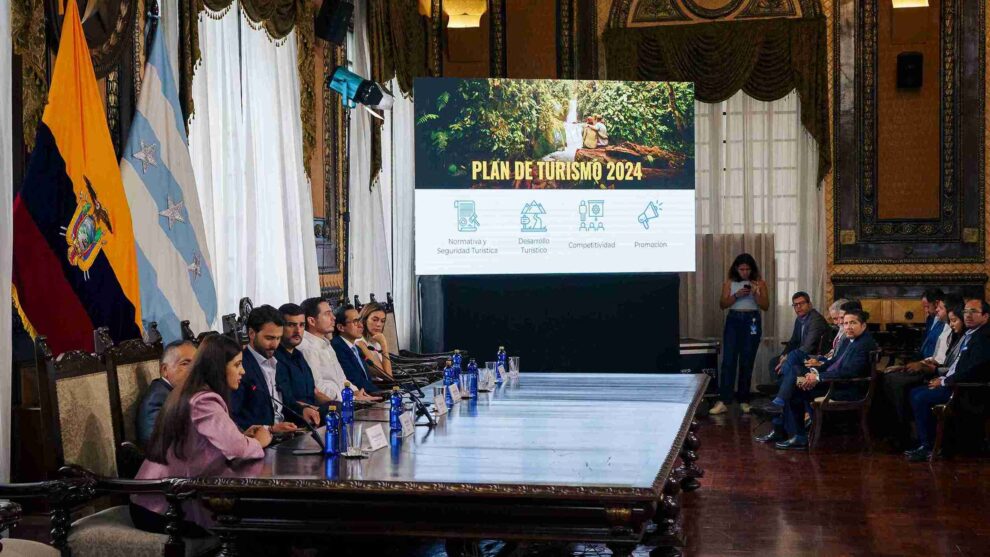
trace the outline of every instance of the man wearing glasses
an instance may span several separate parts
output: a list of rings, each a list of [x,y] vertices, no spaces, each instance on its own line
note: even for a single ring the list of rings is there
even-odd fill
[[[828,322],[812,305],[809,294],[800,290],[792,296],[792,304],[796,317],[791,337],[779,357],[770,361],[771,376],[776,378],[780,385],[777,396],[772,401],[773,406],[784,409],[796,388],[797,375],[804,375],[804,363],[811,354],[818,354],[823,337],[829,332]],[[787,440],[782,419],[779,415],[774,421],[774,429],[771,433],[757,438],[757,441],[768,443]]]
[[[928,461],[934,442],[936,424],[931,410],[935,405],[947,403],[952,393],[952,386],[958,383],[986,382],[990,373],[990,327],[986,327],[990,314],[990,305],[983,299],[967,299],[965,305],[963,320],[968,330],[961,340],[960,354],[945,375],[934,378],[928,384],[916,388],[911,391],[910,399],[920,443],[918,447],[905,453],[909,461],[915,462]]]
[[[372,381],[371,376],[359,349],[355,345],[355,341],[363,336],[363,328],[358,311],[352,305],[343,304],[334,310],[335,324],[335,335],[330,343],[334,351],[348,381],[358,389],[369,395],[373,395],[379,391]]]

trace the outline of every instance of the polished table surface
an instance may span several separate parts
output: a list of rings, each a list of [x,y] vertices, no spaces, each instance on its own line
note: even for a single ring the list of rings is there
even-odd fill
[[[214,513],[226,556],[235,555],[243,537],[277,534],[294,536],[381,535],[476,539],[603,541],[619,555],[626,555],[650,531],[659,545],[678,545],[679,487],[694,489],[703,471],[694,465],[698,445],[693,417],[708,380],[707,375],[523,373],[479,397],[459,402],[432,428],[418,426],[413,434],[361,459],[293,454],[292,450],[317,448],[316,442],[305,434],[266,449],[265,459],[237,464],[214,476],[177,481],[192,490]],[[356,430],[381,424],[387,433],[387,409],[373,408],[357,412]],[[673,469],[679,456],[683,464]]]
[[[255,485],[263,485],[265,480],[288,480],[339,481],[358,488],[352,482],[371,482],[377,487],[421,489],[410,484],[425,483],[442,490],[442,484],[493,486],[530,486],[529,492],[541,486],[567,486],[572,495],[657,496],[688,424],[703,376],[689,375],[523,373],[489,392],[455,404],[447,415],[439,417],[436,428],[417,427],[415,433],[362,459],[327,459],[319,455],[293,455],[292,450],[318,447],[310,436],[299,436],[268,449],[264,460],[235,467],[225,476],[259,480]],[[369,409],[357,412],[356,431],[387,419],[387,409]],[[387,434],[388,423],[381,423]]]

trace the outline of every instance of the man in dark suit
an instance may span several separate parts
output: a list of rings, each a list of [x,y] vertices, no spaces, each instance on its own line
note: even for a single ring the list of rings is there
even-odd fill
[[[312,371],[301,351],[296,349],[301,344],[305,328],[306,320],[303,310],[298,304],[288,303],[279,307],[279,311],[282,316],[284,324],[281,343],[274,355],[280,367],[288,375],[291,393],[281,399],[288,404],[287,398],[291,397],[298,406],[294,409],[299,415],[290,414],[287,418],[299,426],[303,426],[302,413],[305,408],[310,408],[318,412],[319,416],[325,415],[328,405],[319,405],[317,398],[318,393]],[[324,394],[323,399],[329,399]]]
[[[868,313],[861,310],[851,310],[844,315],[842,331],[848,340],[842,343],[839,349],[832,359],[825,359],[817,369],[812,369],[801,378],[800,384],[795,380],[797,388],[784,410],[784,427],[788,438],[777,442],[775,446],[779,449],[806,449],[808,444],[804,421],[806,405],[816,398],[826,395],[828,388],[822,381],[870,376],[872,363],[871,353],[877,349],[877,345],[871,334],[867,331]],[[836,400],[858,400],[864,396],[863,389],[856,385],[839,385],[832,389],[832,398]]]
[[[968,299],[963,310],[967,332],[960,341],[961,345],[959,356],[944,377],[937,377],[931,380],[928,385],[917,387],[911,391],[910,399],[920,443],[917,448],[906,452],[905,456],[912,462],[926,461],[930,456],[934,443],[936,423],[931,411],[933,406],[947,403],[952,393],[952,386],[958,383],[990,381],[990,328],[986,325],[990,317],[990,305],[983,299]]]
[[[243,362],[244,375],[238,389],[231,393],[231,416],[240,428],[245,430],[254,425],[266,426],[273,433],[294,432],[298,427],[291,421],[294,411],[311,423],[319,423],[319,413],[311,408],[303,408],[301,412],[296,410],[299,406],[294,399],[290,372],[276,360],[275,353],[281,341],[284,323],[278,311],[270,305],[262,305],[252,310],[247,319],[247,325],[249,342],[244,351]],[[282,405],[288,405],[288,410]]]
[[[181,388],[189,372],[196,353],[196,346],[189,340],[178,340],[170,343],[164,348],[160,361],[160,377],[152,381],[139,404],[138,411],[136,415],[136,428],[139,446],[144,447],[150,439],[155,425],[156,418],[169,394],[175,388]]]
[[[777,396],[771,402],[777,406],[784,407],[793,395],[796,378],[804,374],[805,368],[804,363],[810,355],[820,353],[824,340],[829,332],[828,322],[812,305],[808,293],[798,292],[792,296],[792,304],[796,317],[791,337],[775,364],[771,359],[774,373],[779,377],[780,385]]]
[[[355,346],[354,342],[363,336],[363,326],[359,317],[359,313],[352,305],[343,304],[334,310],[335,320],[335,334],[331,342],[334,351],[348,381],[358,389],[362,389],[366,394],[374,394],[380,391],[373,383],[368,367],[363,358],[359,349]]]

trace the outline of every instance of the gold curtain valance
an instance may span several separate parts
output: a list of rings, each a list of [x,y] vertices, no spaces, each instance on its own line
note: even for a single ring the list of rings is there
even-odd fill
[[[608,77],[612,79],[694,81],[697,100],[709,103],[724,101],[740,90],[761,101],[778,100],[796,88],[801,99],[801,122],[819,145],[818,178],[819,184],[831,167],[831,143],[828,116],[828,106],[826,23],[823,17],[802,19],[785,19],[634,28],[611,28],[604,33]]]

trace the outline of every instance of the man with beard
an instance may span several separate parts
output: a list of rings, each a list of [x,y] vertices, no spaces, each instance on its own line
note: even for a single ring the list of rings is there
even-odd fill
[[[245,430],[254,425],[266,426],[274,433],[294,432],[298,427],[286,418],[291,418],[291,412],[284,412],[283,404],[288,404],[293,411],[296,407],[289,372],[284,365],[280,365],[274,355],[282,339],[284,322],[278,311],[270,305],[263,305],[252,310],[248,317],[247,324],[249,342],[244,351],[243,364],[244,376],[238,389],[231,393],[231,415],[239,427]],[[303,410],[302,416],[311,423],[318,423],[319,416],[315,409]]]
[[[308,419],[314,425],[319,424],[319,416],[326,413],[326,406],[320,407],[319,398],[312,371],[301,350],[296,350],[302,342],[305,325],[305,316],[301,307],[293,303],[287,303],[278,308],[284,323],[281,343],[275,352],[274,357],[284,370],[288,372],[291,394],[287,393],[281,400],[289,405],[288,398],[294,399],[298,407],[292,408],[296,413],[285,417],[299,426],[303,426],[302,419],[305,414],[312,418],[312,413],[316,412],[315,421]],[[328,398],[324,394],[323,399]]]

